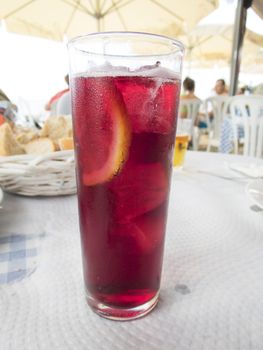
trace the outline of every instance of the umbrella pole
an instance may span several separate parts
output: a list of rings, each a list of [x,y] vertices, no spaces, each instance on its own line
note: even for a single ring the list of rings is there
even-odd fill
[[[188,71],[188,75],[191,76],[191,65],[192,61],[191,63],[192,59],[192,49],[194,48],[190,47],[189,50],[189,58]]]
[[[242,48],[244,36],[246,28],[246,21],[247,9],[252,5],[252,0],[238,0],[235,19],[233,43],[232,48],[231,66],[230,79],[230,84],[229,95],[232,96],[236,94],[237,89],[239,72],[240,68],[240,56]]]
[[[97,32],[100,32],[101,30],[101,21],[103,17],[102,12],[101,3],[100,5],[100,0],[96,0],[96,6],[95,17],[97,20]]]

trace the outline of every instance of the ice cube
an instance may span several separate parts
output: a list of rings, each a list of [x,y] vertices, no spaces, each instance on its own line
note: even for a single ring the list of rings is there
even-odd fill
[[[111,232],[111,239],[115,240],[117,244],[124,245],[128,247],[127,254],[138,254],[138,252],[149,253],[153,251],[154,249],[162,244],[164,240],[165,229],[166,223],[166,203],[165,203],[159,207],[140,216],[135,218],[135,219],[125,223],[115,225]]]
[[[146,132],[151,132],[165,134],[173,132],[175,125],[175,120],[178,101],[180,89],[180,85],[178,81],[165,81],[159,77],[152,78],[152,77],[135,76],[133,77],[118,77],[115,82],[116,86],[123,98],[129,118],[130,118],[133,132],[137,133]]]

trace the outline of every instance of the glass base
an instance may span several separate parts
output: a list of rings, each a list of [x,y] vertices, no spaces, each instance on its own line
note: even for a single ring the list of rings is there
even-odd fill
[[[112,320],[121,321],[127,321],[143,317],[153,310],[153,308],[157,305],[159,296],[159,290],[154,297],[146,303],[136,307],[132,308],[120,308],[112,306],[106,305],[98,301],[91,296],[86,292],[86,298],[89,305],[93,311],[102,317]]]

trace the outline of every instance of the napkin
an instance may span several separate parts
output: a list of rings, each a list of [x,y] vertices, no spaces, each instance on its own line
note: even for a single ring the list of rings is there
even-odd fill
[[[236,171],[245,175],[249,177],[256,178],[263,178],[263,164],[247,163],[232,163],[228,164],[230,169]]]

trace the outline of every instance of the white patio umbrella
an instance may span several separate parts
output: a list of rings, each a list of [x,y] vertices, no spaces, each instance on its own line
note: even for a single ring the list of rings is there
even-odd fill
[[[189,29],[193,28],[199,20],[214,10],[218,5],[218,0],[110,0],[0,0],[0,19],[4,21],[4,25],[8,31],[29,35],[39,36],[55,40],[63,40],[65,35],[69,38],[79,35],[99,31],[125,30],[138,31],[151,31],[155,33],[159,33],[161,28],[170,24],[174,24],[177,29],[177,33],[186,28]]]
[[[207,25],[202,25],[198,26],[191,31],[185,35],[179,36],[181,41],[184,43],[186,50],[186,59],[190,65],[195,62],[199,63],[200,67],[208,67],[215,64],[228,65],[230,60],[231,52],[231,39],[233,28],[233,26],[227,25],[216,25],[211,24]]]
[[[241,66],[240,71],[246,73],[252,73],[259,74],[263,74],[263,51],[260,50],[260,51],[255,54],[249,53],[244,57],[242,57]]]
[[[204,65],[210,65],[215,63],[219,64],[229,66],[231,62],[231,58],[233,41],[234,25],[205,25],[196,27],[187,37],[180,37],[186,47],[186,59],[193,60],[197,60]],[[242,55],[242,59],[248,56],[255,55],[260,51],[263,46],[263,36],[253,32],[247,29],[245,34]]]
[[[192,67],[207,68],[211,67],[215,65],[223,67],[230,67],[232,50],[234,24],[230,25],[231,24],[203,24],[196,27],[191,31],[186,34],[182,35],[178,32],[178,38],[184,43],[186,50],[185,60],[189,75]],[[242,56],[247,65],[253,63],[252,57],[258,54],[263,46],[263,36],[255,33],[247,29],[244,39],[244,42]],[[163,30],[164,34],[170,35],[175,29],[171,26]]]

